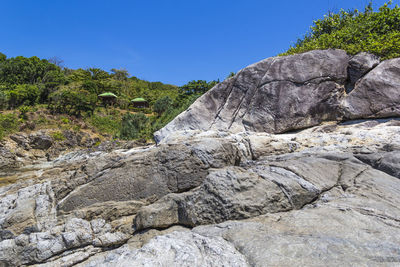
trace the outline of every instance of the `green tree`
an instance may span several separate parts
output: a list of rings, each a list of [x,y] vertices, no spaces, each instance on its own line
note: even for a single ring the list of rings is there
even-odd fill
[[[112,70],[111,68],[111,75],[114,79],[122,81],[124,81],[128,79],[129,75],[128,71],[125,69],[117,69],[113,68]]]
[[[220,82],[218,81],[213,80],[215,81],[208,82],[204,80],[195,80],[191,81],[179,88],[186,94],[203,94],[214,86]]]
[[[226,77],[229,78],[233,77],[237,74],[235,72],[230,72],[230,74]]]
[[[6,91],[5,92],[9,101],[9,103],[8,103],[11,108],[15,108],[19,106],[24,104],[27,105],[32,105],[36,104],[39,98],[40,94],[40,92],[38,86],[29,84],[23,84],[19,85],[15,85],[13,89]]]
[[[159,117],[163,113],[170,107],[171,107],[172,103],[173,103],[172,99],[168,96],[162,96],[164,97],[160,97],[154,104],[153,107],[154,113],[155,111],[158,115]]]
[[[0,52],[0,62],[2,62],[6,60],[7,59],[6,55]]]
[[[37,57],[25,58],[27,57],[17,56],[19,57],[11,58],[7,59],[0,62],[0,83],[11,84],[33,84],[42,83],[45,76],[48,72],[53,71],[57,71],[61,73],[61,69],[57,66],[48,62],[47,60],[43,59],[42,60]]]
[[[396,57],[400,57],[400,22],[400,9],[397,5],[391,9],[392,2],[390,1],[380,7],[378,11],[374,12],[371,1],[365,8],[364,12],[353,10],[346,11],[342,10],[337,13],[330,12],[321,19],[315,21],[308,34],[297,41],[295,45],[289,48],[289,50],[281,55],[286,55],[300,53],[316,49],[321,49],[336,48],[345,50],[350,54],[355,54],[364,51],[378,55],[383,59],[387,59]]]
[[[91,80],[101,80],[106,79],[110,77],[109,73],[105,71],[98,68],[90,68],[86,70],[89,72]]]
[[[126,113],[123,117],[122,119],[120,137],[121,139],[125,139],[127,140],[140,138],[145,136],[142,132],[147,126],[148,122],[149,119],[142,113],[136,113],[134,114],[130,113]]]
[[[49,107],[53,112],[61,113],[65,113],[76,116],[81,116],[82,112],[86,112],[92,115],[96,107],[97,99],[97,95],[91,93],[85,90],[79,88],[75,88],[67,86],[51,94],[50,97],[51,101]]]

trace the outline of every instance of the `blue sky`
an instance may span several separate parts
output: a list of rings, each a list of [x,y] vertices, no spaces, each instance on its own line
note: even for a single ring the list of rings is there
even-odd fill
[[[0,51],[10,57],[21,55],[29,57],[36,56],[43,58],[58,57],[62,59],[66,67],[73,68],[99,67],[108,71],[112,68],[126,68],[130,74],[143,79],[179,85],[195,79],[213,80],[218,78],[222,80],[232,71],[236,71],[257,61],[283,52],[309,29],[313,20],[321,18],[329,11],[353,8],[363,9],[369,0],[293,0],[278,1],[242,0],[140,0],[96,0],[71,0],[67,1],[57,0],[2,0],[0,20]],[[377,8],[387,1],[374,0],[374,7]],[[396,5],[400,0],[395,0]]]

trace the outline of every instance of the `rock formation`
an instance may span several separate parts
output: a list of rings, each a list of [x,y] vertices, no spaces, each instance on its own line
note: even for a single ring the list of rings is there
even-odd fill
[[[233,77],[219,84],[201,97],[187,110],[181,114],[165,127],[155,134],[156,141],[160,142],[173,132],[199,129],[204,131],[213,130],[236,132],[248,131],[274,133],[281,133],[317,125],[324,121],[337,121],[360,118],[382,118],[400,115],[399,104],[400,99],[398,93],[400,86],[400,59],[388,60],[379,64],[379,59],[365,52],[350,58],[343,50],[325,50],[323,51],[314,51],[292,56],[269,58],[249,66],[240,71]]]
[[[364,53],[352,57],[339,50],[325,50],[284,57],[270,58],[245,68],[234,77],[219,84],[200,98],[187,110],[156,134],[159,145],[96,151],[85,150],[72,152],[28,168],[15,165],[14,183],[0,187],[0,266],[272,266],[387,266],[400,264],[400,58],[381,62],[375,56]],[[0,148],[0,170],[15,162],[17,156],[4,148]]]

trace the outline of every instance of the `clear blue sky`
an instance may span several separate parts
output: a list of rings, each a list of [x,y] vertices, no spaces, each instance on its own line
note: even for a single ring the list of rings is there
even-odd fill
[[[112,68],[126,68],[130,74],[143,79],[181,85],[192,79],[214,80],[218,78],[222,80],[230,73],[262,59],[283,52],[309,29],[313,20],[320,18],[329,11],[353,8],[363,9],[369,0],[286,0],[282,1],[240,0],[130,0],[64,0],[2,0],[1,4],[0,27],[0,51],[10,57],[19,55],[46,58],[56,56],[64,60],[64,66],[71,68],[99,67],[108,71]],[[374,7],[377,7],[388,1],[382,0],[374,0]]]

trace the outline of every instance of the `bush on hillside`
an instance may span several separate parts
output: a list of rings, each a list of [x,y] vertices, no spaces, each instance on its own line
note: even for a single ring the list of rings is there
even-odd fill
[[[8,108],[8,96],[4,91],[0,91],[0,110],[3,110]]]
[[[97,100],[97,96],[94,94],[92,94],[85,90],[77,88],[70,88],[66,87],[59,90],[55,92],[50,95],[50,100],[49,109],[54,112],[59,113],[64,113],[75,116],[80,117],[83,111],[84,112],[91,114],[93,114],[96,107]]]
[[[121,125],[120,138],[125,140],[141,138],[145,136],[146,134],[142,132],[147,127],[148,119],[145,114],[141,113],[137,113],[133,114],[131,113],[127,113],[123,116]]]
[[[4,138],[5,135],[10,134],[18,130],[19,121],[16,115],[14,114],[0,114],[0,140]]]
[[[8,105],[10,108],[14,108],[18,107],[22,105],[32,105],[36,104],[38,100],[40,95],[40,91],[38,87],[39,86],[28,84],[23,84],[19,85],[15,85],[13,89],[5,91],[6,96],[7,94],[8,101]]]
[[[160,117],[162,113],[163,113],[171,106],[173,102],[171,98],[168,96],[164,96],[160,98],[154,103],[153,108],[154,112],[156,112]]]
[[[121,126],[121,121],[120,117],[113,115],[102,116],[98,114],[93,114],[88,121],[91,125],[95,127],[98,131],[104,134],[105,133],[110,134],[114,136],[118,134],[120,132]]]
[[[372,4],[367,5],[364,11],[352,10],[348,11],[342,10],[337,13],[329,13],[322,19],[316,20],[311,28],[311,31],[286,52],[280,55],[287,55],[305,52],[316,49],[323,49],[334,48],[346,50],[350,54],[356,54],[363,51],[372,53],[379,56],[383,59],[387,59],[400,57],[400,9],[397,5],[391,9],[392,2],[390,1],[379,8],[377,12],[373,11]]]

